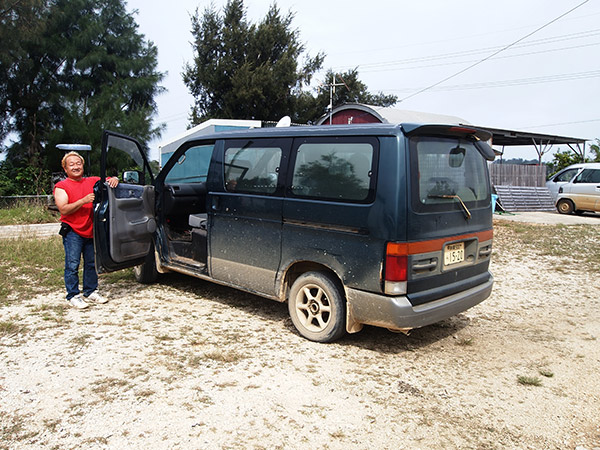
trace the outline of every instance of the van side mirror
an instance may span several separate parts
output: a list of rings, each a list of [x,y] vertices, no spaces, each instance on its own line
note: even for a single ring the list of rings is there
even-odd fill
[[[131,170],[129,171],[124,171],[122,175],[122,179],[124,183],[130,184],[143,185],[145,184],[144,176],[143,172],[135,170]]]

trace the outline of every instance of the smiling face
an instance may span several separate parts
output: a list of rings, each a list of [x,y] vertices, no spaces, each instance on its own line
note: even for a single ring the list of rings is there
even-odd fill
[[[80,180],[83,176],[83,160],[80,156],[76,155],[68,155],[65,159],[63,166],[68,178],[75,180]]]

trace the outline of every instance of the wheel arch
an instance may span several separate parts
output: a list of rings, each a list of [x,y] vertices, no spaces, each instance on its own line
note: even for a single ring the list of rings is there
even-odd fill
[[[298,277],[307,272],[318,272],[325,273],[331,276],[334,281],[347,302],[347,298],[343,282],[340,276],[336,271],[324,264],[311,261],[296,261],[288,266],[282,273],[279,282],[278,297],[281,302],[287,302],[291,287]]]

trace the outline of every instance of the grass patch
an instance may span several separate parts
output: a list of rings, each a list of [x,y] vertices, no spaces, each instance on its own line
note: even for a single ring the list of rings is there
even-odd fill
[[[94,337],[90,334],[81,334],[71,339],[71,343],[74,347],[78,348],[82,348],[88,346],[90,342],[90,338]]]
[[[11,443],[22,442],[35,436],[39,433],[38,432],[28,431],[25,426],[25,425],[29,423],[28,417],[17,414],[3,414],[0,420],[0,450],[8,450],[12,448]]]
[[[554,373],[552,371],[545,369],[540,369],[539,371],[540,375],[541,375],[547,378],[550,378],[554,377]]]
[[[329,434],[332,439],[338,440],[342,440],[347,438],[347,435],[341,430],[337,430],[333,432],[330,432]]]
[[[171,341],[175,340],[175,338],[167,334],[163,334],[161,335],[155,336],[156,341],[160,342],[164,342]]]
[[[474,341],[472,337],[460,337],[456,339],[456,344],[459,346],[472,346],[474,343]]]
[[[46,239],[0,239],[0,289],[0,305],[16,301],[23,301],[40,294],[45,294],[63,287],[64,252],[60,236]]]
[[[43,422],[45,428],[49,431],[53,433],[56,432],[59,426],[62,422],[60,420],[56,419],[44,419]]]
[[[543,225],[504,221],[495,221],[494,226],[499,232],[495,234],[494,239],[496,248],[507,246],[525,249],[530,249],[533,254],[558,258],[566,262],[564,266],[559,265],[554,269],[568,269],[569,265],[578,270],[583,269],[596,273],[600,272],[600,267],[597,263],[600,259],[600,227],[589,225]]]
[[[65,301],[65,304],[52,305],[44,303],[38,307],[34,308],[32,311],[33,314],[40,314],[43,320],[49,322],[55,322],[57,326],[67,325],[69,322],[65,317],[67,309],[69,309]]]
[[[156,391],[155,391],[151,389],[139,389],[141,390],[136,390],[134,393],[137,399],[142,400],[142,399],[146,399],[156,394]]]
[[[129,390],[132,386],[128,381],[111,377],[107,377],[100,380],[95,381],[92,386],[91,390],[100,397],[103,401],[112,401],[117,399],[124,391]]]
[[[64,251],[61,237],[57,236],[44,239],[0,239],[0,306],[29,299],[35,296],[45,294],[59,290],[64,291],[63,275],[64,271]],[[100,279],[109,284],[134,281],[133,269],[127,269],[103,275]],[[80,265],[80,282],[82,279],[83,261]]]
[[[13,443],[22,442],[35,436],[39,433],[37,432],[31,432],[26,429],[26,424],[30,423],[27,416],[16,414],[3,414],[0,420],[0,450],[9,450],[11,448],[11,442]]]
[[[206,359],[215,361],[219,362],[230,363],[237,362],[245,358],[245,355],[242,354],[235,351],[219,350],[213,350],[203,354],[203,358]]]
[[[541,379],[539,377],[533,376],[527,376],[519,375],[517,378],[518,383],[522,385],[529,386],[534,386],[538,387],[542,385]]]
[[[122,282],[135,282],[135,278],[133,272],[133,268],[127,268],[129,269],[118,270],[118,271],[105,274],[101,274],[101,279],[105,281],[110,284],[116,284]]]
[[[0,324],[0,337],[9,337],[13,336],[27,332],[27,328],[24,326],[19,324],[12,321],[2,321]]]
[[[53,223],[58,222],[60,217],[59,213],[48,209],[46,200],[28,201],[30,200],[17,200],[12,206],[5,208],[0,208],[0,226],[5,225],[21,225],[30,224]]]

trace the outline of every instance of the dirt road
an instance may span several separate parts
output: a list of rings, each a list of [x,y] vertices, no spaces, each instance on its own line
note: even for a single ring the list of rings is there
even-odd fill
[[[470,311],[436,325],[413,331],[409,336],[371,327],[328,346],[310,342],[295,334],[285,305],[182,276],[165,276],[159,285],[143,286],[130,282],[105,287],[112,301],[82,312],[65,307],[61,292],[0,308],[0,449],[273,449],[571,449],[600,449],[600,281],[597,273],[580,269],[576,261],[553,257],[519,239],[513,226],[497,225],[492,270],[496,281],[492,297]]]

